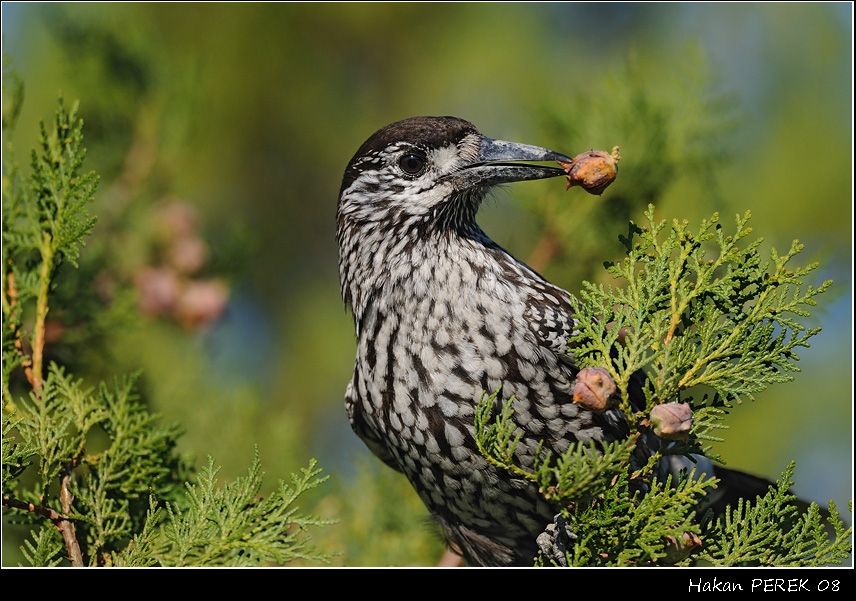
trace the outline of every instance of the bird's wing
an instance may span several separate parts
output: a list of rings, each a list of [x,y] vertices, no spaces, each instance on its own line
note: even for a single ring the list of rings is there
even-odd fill
[[[345,396],[345,404],[348,417],[353,430],[372,452],[376,456],[389,466],[398,471],[402,471],[396,459],[382,442],[381,438],[375,430],[365,419],[362,406],[353,379],[348,385]]]
[[[525,315],[528,324],[542,347],[550,350],[569,368],[575,377],[578,370],[573,353],[568,341],[579,323],[573,316],[570,293],[553,286],[547,295],[541,294],[531,299]],[[635,410],[642,410],[645,406],[645,396],[643,390],[645,379],[644,373],[640,371],[632,375],[629,384],[629,401]]]
[[[568,354],[568,340],[576,326],[576,321],[571,315],[569,294],[562,291],[565,295],[557,298],[557,294],[540,295],[531,299],[524,314],[525,319],[540,345],[553,352],[562,360],[572,365],[573,361],[572,356]]]

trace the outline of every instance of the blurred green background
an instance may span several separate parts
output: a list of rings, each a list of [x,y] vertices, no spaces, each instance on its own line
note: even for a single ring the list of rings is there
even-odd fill
[[[334,227],[336,200],[344,167],[360,144],[382,125],[413,115],[454,115],[471,120],[485,135],[549,147],[570,155],[592,148],[622,147],[621,174],[601,199],[550,181],[509,186],[483,207],[479,222],[495,240],[573,292],[583,279],[603,279],[602,261],[621,256],[617,236],[654,201],[659,218],[699,220],[718,210],[732,229],[734,214],[752,210],[754,231],[783,252],[796,237],[807,245],[798,263],[822,262],[816,280],[835,279],[809,321],[824,328],[802,355],[796,382],[775,387],[733,411],[719,451],[730,466],[774,478],[795,458],[797,494],[824,503],[833,498],[845,514],[853,483],[852,252],[852,4],[787,4],[534,4],[2,3],[4,78],[13,70],[24,84],[24,98],[16,128],[5,141],[25,170],[40,120],[51,121],[58,95],[80,102],[90,168],[102,175],[94,213],[100,217],[79,274],[67,274],[66,313],[60,307],[53,357],[92,381],[143,368],[143,395],[156,411],[186,427],[182,450],[203,462],[210,453],[223,468],[223,481],[245,473],[257,443],[270,486],[316,457],[332,481],[303,508],[340,521],[317,535],[319,546],[340,552],[335,565],[433,565],[441,555],[417,498],[400,478],[378,464],[350,431],[341,399],[353,365],[353,328],[339,295]],[[97,323],[74,325],[73,306],[86,300],[102,305]],[[16,564],[14,529],[4,528],[4,565]]]

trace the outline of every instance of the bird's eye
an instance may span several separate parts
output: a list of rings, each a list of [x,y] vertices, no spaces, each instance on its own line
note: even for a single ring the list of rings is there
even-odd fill
[[[409,153],[402,156],[399,161],[399,166],[405,173],[413,175],[417,174],[424,168],[425,160],[424,158],[415,154]]]

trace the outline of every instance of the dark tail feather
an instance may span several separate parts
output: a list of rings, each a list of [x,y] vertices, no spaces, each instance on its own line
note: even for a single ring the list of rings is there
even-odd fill
[[[670,456],[667,463],[669,472],[675,477],[681,471],[685,470],[696,469],[697,477],[705,478],[705,474],[713,474],[719,481],[715,489],[710,490],[704,500],[699,507],[699,513],[703,514],[708,510],[712,510],[715,515],[722,515],[727,507],[736,508],[740,500],[754,502],[756,498],[766,495],[769,490],[778,487],[776,483],[765,478],[759,477],[736,470],[713,464],[709,459],[697,455],[695,464],[683,456]],[[797,498],[794,502],[800,512],[805,512],[812,502]],[[825,519],[830,517],[828,509],[820,505],[820,514]]]
[[[736,508],[740,499],[754,501],[758,496],[763,496],[772,488],[776,488],[777,484],[769,480],[720,466],[714,466],[714,473],[720,481],[716,489],[709,494],[710,499],[705,504],[704,509],[711,508],[715,515],[722,515],[728,506]],[[826,524],[826,529],[831,536],[834,532],[828,520],[831,516],[827,508],[818,504],[820,514]],[[801,514],[807,511],[812,502],[797,498],[793,502]]]
[[[715,476],[719,479],[716,489],[710,492],[706,501],[704,509],[712,509],[715,514],[719,515],[725,512],[727,505],[735,509],[740,499],[754,501],[757,497],[766,495],[770,488],[776,486],[774,482],[742,472],[716,465],[714,469]],[[804,503],[806,509],[809,503]]]

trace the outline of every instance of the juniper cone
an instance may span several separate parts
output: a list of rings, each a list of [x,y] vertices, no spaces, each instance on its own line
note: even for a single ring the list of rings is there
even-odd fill
[[[532,565],[538,550],[536,539],[553,520],[556,509],[544,500],[532,483],[492,467],[478,452],[473,436],[474,409],[483,392],[500,390],[497,403],[514,396],[515,419],[523,434],[515,457],[519,465],[531,468],[539,442],[555,453],[563,453],[574,441],[609,441],[628,436],[629,427],[617,410],[593,413],[571,402],[577,369],[566,354],[567,341],[574,327],[569,293],[547,281],[493,242],[476,223],[478,207],[495,184],[564,176],[562,168],[524,163],[572,160],[565,155],[543,148],[486,138],[468,121],[451,117],[417,117],[391,124],[375,133],[360,147],[346,168],[338,202],[337,233],[341,289],[345,303],[352,311],[358,344],[353,377],[346,390],[346,408],[353,429],[376,456],[408,477],[439,525],[449,545],[473,565]]]

